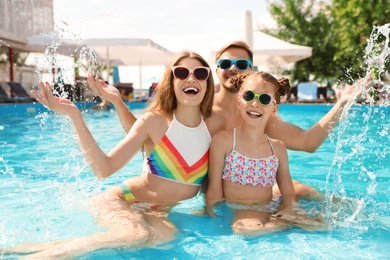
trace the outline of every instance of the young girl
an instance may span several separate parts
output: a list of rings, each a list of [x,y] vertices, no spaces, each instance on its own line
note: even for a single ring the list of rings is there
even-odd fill
[[[191,52],[181,52],[174,56],[166,70],[153,99],[146,112],[134,124],[127,136],[109,153],[105,154],[98,145],[85,124],[81,113],[75,105],[67,99],[54,97],[50,84],[41,83],[41,93],[33,92],[38,101],[50,109],[70,117],[75,127],[84,154],[95,175],[101,180],[115,173],[131,160],[143,146],[146,153],[143,170],[139,177],[129,178],[122,183],[112,187],[94,199],[94,206],[97,212],[96,216],[99,222],[107,231],[84,237],[51,242],[37,245],[31,244],[27,246],[20,245],[13,248],[7,248],[5,252],[41,252],[31,255],[36,259],[51,257],[69,257],[87,253],[101,248],[146,246],[164,243],[173,239],[177,230],[168,218],[169,209],[181,201],[197,196],[201,184],[208,170],[208,159],[211,136],[217,127],[213,122],[208,121],[208,126],[205,122],[210,116],[213,102],[214,88],[213,79],[207,62],[198,54]]]
[[[238,107],[243,120],[243,124],[232,130],[223,130],[214,135],[210,149],[209,170],[209,184],[206,196],[206,210],[213,216],[212,208],[214,204],[220,201],[224,198],[228,206],[233,209],[234,215],[232,226],[234,233],[257,235],[286,228],[290,222],[306,228],[311,225],[315,228],[324,228],[323,224],[306,216],[294,213],[297,200],[289,170],[286,147],[283,142],[269,138],[264,132],[270,117],[276,113],[280,100],[280,96],[285,94],[290,87],[288,79],[283,78],[278,81],[271,75],[265,72],[257,72],[252,74],[240,75],[233,79],[233,83],[237,89],[240,89],[238,100]],[[277,197],[273,196],[272,188],[276,182],[279,187],[283,201]],[[282,210],[277,216],[272,213]]]

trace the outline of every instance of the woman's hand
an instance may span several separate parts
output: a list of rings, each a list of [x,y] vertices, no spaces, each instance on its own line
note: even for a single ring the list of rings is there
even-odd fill
[[[39,102],[49,109],[55,112],[66,115],[71,117],[77,113],[79,113],[79,110],[75,104],[69,100],[65,98],[62,98],[54,96],[53,93],[52,88],[48,82],[39,82],[40,86],[40,93],[37,92],[33,90],[31,92]]]
[[[87,78],[88,84],[88,86],[92,89],[95,94],[110,102],[114,104],[117,101],[121,101],[122,99],[119,91],[116,87],[109,85],[105,82],[102,80],[98,78],[94,78],[90,73]]]

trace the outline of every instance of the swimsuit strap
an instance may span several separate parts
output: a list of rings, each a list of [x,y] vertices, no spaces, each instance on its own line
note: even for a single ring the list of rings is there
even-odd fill
[[[273,155],[275,155],[275,154],[274,150],[273,145],[269,137],[267,136],[266,136],[268,141],[270,145],[271,150]]]
[[[121,183],[117,185],[121,188],[124,195],[126,201],[130,203],[136,201],[136,200],[133,194],[130,190],[128,186],[124,183]]]
[[[233,150],[235,150],[236,144],[236,132],[237,128],[236,128],[234,129],[233,130]]]

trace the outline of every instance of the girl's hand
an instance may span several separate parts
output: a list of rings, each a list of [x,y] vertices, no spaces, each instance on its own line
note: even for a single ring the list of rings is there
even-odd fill
[[[210,217],[215,218],[217,217],[214,211],[213,210],[213,206],[207,205],[206,205],[204,209],[207,216]]]
[[[302,209],[295,210],[295,211],[291,209],[284,209],[270,216],[271,219],[280,220],[297,226],[305,230],[310,231],[320,231],[327,230],[328,228],[324,219],[319,215],[318,215],[314,218],[310,216],[306,215]]]
[[[37,92],[33,90],[31,92],[35,97],[38,101],[50,110],[72,117],[73,114],[79,113],[79,111],[76,105],[69,100],[65,98],[55,97],[53,94],[52,88],[48,82],[39,82],[40,86],[40,93]]]

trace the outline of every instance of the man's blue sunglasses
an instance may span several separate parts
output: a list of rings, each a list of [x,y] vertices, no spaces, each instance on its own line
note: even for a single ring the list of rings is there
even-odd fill
[[[248,66],[252,68],[252,64],[250,60],[242,59],[235,59],[237,60],[229,59],[221,59],[217,61],[217,67],[220,68],[224,70],[226,70],[230,69],[233,64],[234,64],[237,69],[242,70],[247,70],[248,68]]]

